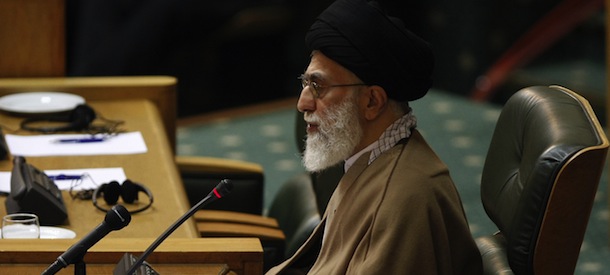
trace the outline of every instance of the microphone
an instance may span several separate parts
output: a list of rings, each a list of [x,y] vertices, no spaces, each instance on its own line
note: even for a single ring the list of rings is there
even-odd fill
[[[210,193],[195,205],[181,217],[164,232],[145,250],[141,256],[137,259],[128,253],[125,253],[123,257],[114,269],[113,274],[116,275],[132,275],[138,268],[142,267],[137,274],[158,274],[146,264],[143,266],[145,259],[172,233],[183,223],[192,216],[197,211],[204,206],[229,194],[233,187],[233,185],[231,181],[227,179],[223,179]],[[130,264],[135,261],[133,265]]]
[[[71,264],[81,262],[87,250],[112,231],[121,229],[129,224],[131,220],[131,215],[125,207],[121,205],[115,205],[108,211],[103,222],[101,223],[82,239],[78,242],[70,247],[70,248],[57,258],[57,260],[49,266],[46,270],[42,272],[43,275],[54,274],[63,268]]]

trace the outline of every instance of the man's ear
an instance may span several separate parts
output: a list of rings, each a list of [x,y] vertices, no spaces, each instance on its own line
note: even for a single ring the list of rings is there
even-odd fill
[[[382,87],[375,85],[369,86],[367,92],[366,91],[367,97],[367,104],[365,108],[365,118],[368,120],[373,120],[381,114],[383,110],[387,108],[387,103],[388,99],[385,91]]]

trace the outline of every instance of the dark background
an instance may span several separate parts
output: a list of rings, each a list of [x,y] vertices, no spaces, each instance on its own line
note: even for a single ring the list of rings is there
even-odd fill
[[[295,96],[300,90],[296,78],[304,69],[308,61],[308,54],[304,44],[304,34],[317,15],[333,1],[326,0],[304,1],[291,0],[277,1],[248,0],[218,1],[183,0],[67,0],[68,49],[67,75],[72,76],[150,75],[172,75],[178,78],[178,116],[184,117],[234,107]],[[469,97],[478,76],[484,73],[512,43],[561,1],[555,0],[535,0],[499,1],[467,0],[396,1],[380,0],[390,14],[402,18],[411,30],[430,42],[436,57],[433,87]],[[604,15],[602,9],[576,27],[524,67],[512,73],[510,78],[495,93],[490,100],[499,103],[516,89],[528,85],[571,84],[565,79],[519,77],[519,73],[529,76],[535,75],[535,66],[553,66],[554,62],[586,62],[585,71],[603,69],[605,64],[604,43]],[[605,79],[577,85],[581,93],[589,93],[594,100],[604,101]]]

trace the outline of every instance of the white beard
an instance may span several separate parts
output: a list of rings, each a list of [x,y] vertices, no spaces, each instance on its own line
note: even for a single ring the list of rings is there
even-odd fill
[[[356,96],[352,96],[344,102],[330,109],[321,116],[311,113],[305,113],[304,117],[306,121],[318,124],[318,132],[307,135],[306,146],[303,156],[303,164],[308,171],[313,172],[318,172],[341,162],[349,158],[361,140],[363,135],[358,113],[358,107],[355,100]]]

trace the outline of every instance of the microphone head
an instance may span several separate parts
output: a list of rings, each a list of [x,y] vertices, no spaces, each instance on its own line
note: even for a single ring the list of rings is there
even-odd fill
[[[105,217],[104,222],[113,230],[117,230],[121,229],[129,224],[131,220],[131,215],[125,207],[121,205],[115,205],[108,211]]]
[[[224,179],[220,181],[220,182],[216,187],[215,189],[219,198],[221,198],[229,194],[233,187],[233,183],[228,179]]]

